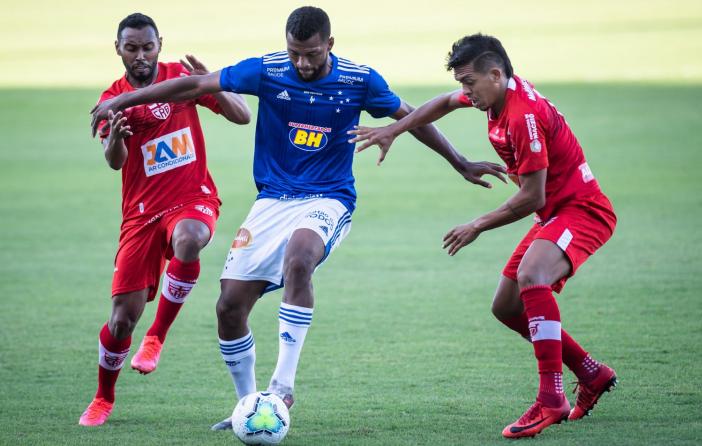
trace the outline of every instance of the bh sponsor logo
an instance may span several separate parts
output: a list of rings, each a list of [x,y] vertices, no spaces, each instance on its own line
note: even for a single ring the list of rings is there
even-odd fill
[[[144,160],[144,169],[147,177],[162,173],[196,161],[196,155],[192,139],[190,128],[187,127],[149,141],[141,146]]]
[[[232,244],[232,248],[234,249],[247,247],[252,243],[253,239],[251,232],[247,229],[242,227],[237,231],[236,235]]]
[[[315,152],[324,148],[330,139],[326,134],[331,132],[332,128],[313,126],[313,125],[290,122],[288,124],[291,129],[289,133],[289,140],[292,145],[301,150],[309,152]]]

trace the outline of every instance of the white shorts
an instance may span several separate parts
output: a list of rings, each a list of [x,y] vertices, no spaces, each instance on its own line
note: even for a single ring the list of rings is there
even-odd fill
[[[264,293],[283,287],[283,266],[286,247],[294,231],[303,228],[312,230],[320,236],[325,246],[325,252],[320,265],[346,236],[351,228],[351,214],[343,204],[335,199],[323,198],[284,200],[262,198],[255,202],[244,222],[237,232],[226,260],[221,278],[247,281],[262,280],[270,282]]]

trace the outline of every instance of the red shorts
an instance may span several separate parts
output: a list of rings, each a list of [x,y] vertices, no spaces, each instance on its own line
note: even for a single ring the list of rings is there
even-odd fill
[[[173,250],[170,242],[173,231],[177,223],[184,219],[193,219],[198,220],[206,224],[210,231],[210,237],[214,236],[220,203],[217,198],[209,197],[179,205],[158,214],[146,222],[142,221],[123,223],[121,230],[118,249],[115,259],[115,266],[112,287],[112,296],[149,288],[148,301],[153,300],[156,294],[161,275],[165,266],[166,260],[170,260],[173,256]]]
[[[551,241],[561,248],[571,263],[571,270],[569,274],[552,284],[552,289],[559,293],[563,288],[568,278],[572,277],[580,266],[599,248],[606,243],[613,233],[617,220],[611,204],[604,193],[596,196],[572,201],[558,209],[550,219],[544,223],[538,223],[533,226],[518,245],[503,270],[503,275],[516,281],[518,268],[524,254],[535,239],[542,239]]]

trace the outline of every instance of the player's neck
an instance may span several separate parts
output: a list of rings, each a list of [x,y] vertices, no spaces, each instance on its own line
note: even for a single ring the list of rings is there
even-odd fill
[[[138,89],[146,87],[154,83],[157,78],[158,74],[158,64],[155,64],[154,69],[151,75],[148,79],[143,80],[139,80],[135,78],[128,73],[127,74],[127,80],[133,88]]]

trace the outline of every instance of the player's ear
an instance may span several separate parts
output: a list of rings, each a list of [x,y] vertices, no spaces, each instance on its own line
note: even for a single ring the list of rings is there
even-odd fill
[[[331,50],[334,44],[334,37],[332,36],[330,36],[328,40],[328,51],[332,51]]]
[[[159,48],[158,53],[160,54],[162,47],[162,38],[160,35],[158,39],[159,44]]]
[[[489,72],[490,80],[495,83],[499,83],[502,77],[502,72],[499,68],[495,67],[492,67]]]
[[[119,40],[115,40],[114,45],[115,43],[115,48],[117,55],[122,56],[119,43]]]

